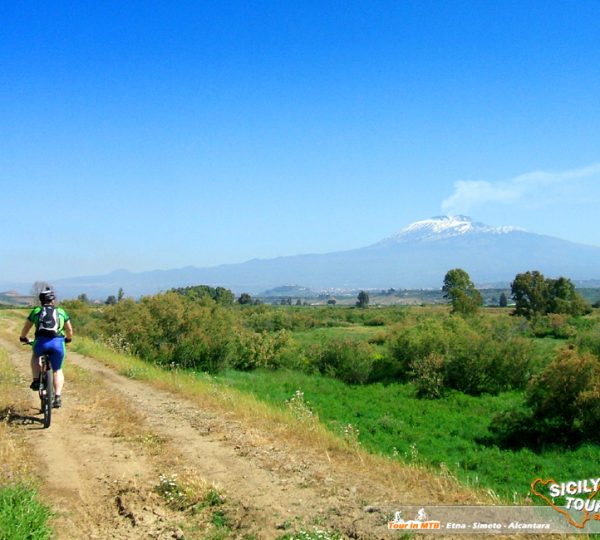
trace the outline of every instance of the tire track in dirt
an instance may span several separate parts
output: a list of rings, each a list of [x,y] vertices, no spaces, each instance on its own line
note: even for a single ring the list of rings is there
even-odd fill
[[[102,433],[95,432],[94,427],[82,425],[78,420],[78,405],[81,400],[76,391],[69,397],[73,404],[58,411],[54,411],[51,429],[43,429],[39,412],[39,401],[36,393],[30,392],[29,407],[11,418],[11,423],[20,425],[22,431],[32,450],[32,459],[35,463],[35,468],[42,481],[42,496],[45,501],[51,501],[53,509],[57,514],[55,524],[59,538],[81,538],[81,530],[87,530],[90,537],[103,538],[96,524],[102,521],[98,500],[106,500],[111,498],[103,485],[103,475],[120,477],[129,472],[110,459],[115,448],[106,449]],[[30,353],[19,350],[3,341],[2,345],[9,351],[11,359],[22,377],[24,388],[30,379],[28,361]],[[97,467],[99,462],[103,463],[102,474]],[[142,466],[138,461],[137,468]]]
[[[294,456],[290,456],[256,433],[248,433],[238,422],[225,420],[165,391],[154,389],[149,384],[122,377],[93,359],[69,352],[67,361],[90,372],[115,396],[119,396],[142,417],[153,433],[168,440],[186,466],[195,470],[208,481],[222,487],[226,493],[239,502],[246,528],[255,532],[258,538],[275,538],[283,534],[288,526],[321,523],[323,527],[335,522],[340,526],[347,520],[341,507],[355,510],[359,506],[342,500],[356,497],[356,488],[341,494],[326,482],[318,490],[308,484],[306,463]],[[31,407],[20,420],[34,449],[35,457],[43,483],[42,495],[49,500],[57,513],[56,528],[59,538],[80,538],[84,529],[88,538],[121,538],[162,537],[155,530],[153,536],[141,536],[143,529],[132,530],[119,514],[115,500],[118,487],[132,481],[148,491],[158,479],[158,473],[143,455],[132,451],[125,443],[111,436],[110,429],[93,421],[107,415],[102,409],[102,402],[89,403],[77,384],[67,380],[64,392],[64,407],[53,414],[52,426],[47,430],[41,429],[37,394],[31,392]],[[4,340],[0,340],[26,383],[29,378],[29,352]],[[254,453],[243,443],[246,436],[252,436],[252,447],[264,442],[271,444],[262,452]],[[346,523],[343,528],[355,530],[354,525]],[[373,537],[365,531],[359,537],[369,538]]]
[[[153,491],[157,476],[155,465],[144,450],[128,443],[124,438],[116,435],[105,406],[108,398],[96,389],[90,389],[90,384],[70,381],[66,387],[66,404],[60,409],[53,412],[51,428],[45,430],[42,426],[37,394],[26,389],[30,379],[29,366],[30,352],[1,339],[2,346],[8,351],[12,362],[22,377],[24,390],[29,393],[29,407],[13,414],[9,420],[15,429],[19,429],[31,449],[33,466],[41,480],[40,491],[43,501],[51,506],[55,514],[53,526],[59,539],[92,539],[171,538],[178,527],[160,507],[160,499]],[[123,505],[123,500],[134,499],[141,505],[136,518]]]
[[[71,355],[71,362],[98,375],[114,391],[126,396],[135,408],[142,411],[153,431],[169,439],[178,450],[188,466],[194,467],[209,481],[223,487],[225,491],[241,501],[244,508],[256,521],[264,538],[273,538],[282,534],[284,525],[297,522],[299,517],[305,523],[317,522],[324,523],[333,518],[338,521],[341,503],[346,499],[355,498],[356,489],[340,495],[334,485],[330,489],[325,485],[310,484],[307,480],[308,468],[302,460],[290,455],[259,434],[248,431],[238,422],[220,419],[215,413],[199,410],[197,406],[168,392],[155,389],[146,383],[128,379],[92,359],[78,355]],[[250,447],[267,443],[267,458],[255,454]],[[351,516],[360,505],[356,502],[347,501],[344,505]],[[285,462],[283,467],[279,467],[281,459]],[[253,441],[243,440],[251,436]],[[367,529],[374,530],[372,524]]]

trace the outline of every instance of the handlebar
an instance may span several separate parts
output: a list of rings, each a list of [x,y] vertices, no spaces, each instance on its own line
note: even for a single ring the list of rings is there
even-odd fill
[[[34,341],[27,339],[29,338],[24,338],[27,340],[25,341],[20,338],[19,338],[21,342],[22,345],[26,345],[33,346],[34,342]],[[65,336],[65,343],[67,344],[72,342],[72,338],[66,338]]]

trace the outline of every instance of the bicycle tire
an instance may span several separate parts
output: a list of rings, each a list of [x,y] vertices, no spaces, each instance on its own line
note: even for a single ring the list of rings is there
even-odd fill
[[[53,374],[51,370],[44,371],[44,385],[40,387],[45,389],[42,399],[43,425],[45,429],[49,428],[51,423],[52,410],[53,406],[54,391],[53,378]]]

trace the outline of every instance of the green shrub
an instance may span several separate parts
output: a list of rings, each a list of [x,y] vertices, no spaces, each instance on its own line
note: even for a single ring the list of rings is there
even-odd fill
[[[600,358],[600,326],[596,325],[596,326],[579,333],[573,341],[577,349],[582,352],[587,352],[592,354],[599,358]]]
[[[444,358],[437,354],[433,353],[423,358],[415,358],[411,364],[411,367],[414,373],[414,382],[417,389],[417,394],[419,397],[432,398],[438,398],[442,396],[444,392]]]
[[[364,325],[367,326],[385,326],[386,324],[386,319],[382,316],[375,316],[377,317],[368,318],[364,321]]]
[[[274,368],[279,367],[282,363],[282,353],[289,343],[289,334],[284,329],[273,333],[240,331],[237,335],[237,340],[236,353],[232,361],[232,367],[242,370],[249,370],[259,367]]]
[[[401,328],[390,340],[389,353],[398,363],[400,371],[399,379],[404,381],[414,379],[418,381],[419,394],[431,397],[442,392],[443,387],[455,389],[473,395],[478,395],[485,392],[494,394],[504,390],[524,387],[530,377],[532,348],[527,340],[519,336],[516,328],[512,325],[496,323],[485,325],[454,316],[443,319],[427,319],[410,328]],[[428,392],[424,389],[434,381],[435,390]]]
[[[529,326],[531,334],[536,337],[553,337],[559,339],[566,339],[576,336],[577,330],[573,323],[573,318],[566,314],[553,313],[543,316],[535,316],[530,319]]]
[[[551,421],[569,431],[576,427],[576,423],[583,413],[578,402],[581,393],[592,388],[594,381],[600,378],[600,364],[598,360],[589,354],[578,354],[575,350],[566,349],[559,352],[552,362],[540,373],[531,380],[526,393],[526,402],[533,409],[535,418],[539,420]]]
[[[311,363],[320,373],[334,377],[351,384],[363,384],[367,382],[372,369],[374,350],[368,343],[348,339],[344,340],[337,339],[329,342],[323,345],[318,345],[314,346],[311,352]]]
[[[398,363],[400,370],[399,379],[405,381],[411,378],[413,361],[425,358],[433,354],[444,356],[449,352],[453,336],[448,324],[438,319],[430,318],[412,327],[400,328],[391,338],[389,342],[389,353]],[[467,325],[460,319],[456,319],[455,325]]]
[[[576,398],[576,405],[579,411],[579,427],[582,433],[583,439],[591,441],[600,444],[600,377],[596,372],[596,379],[583,390]]]
[[[523,446],[542,447],[546,445],[556,445],[573,446],[583,441],[600,442],[600,360],[589,354],[582,354],[570,349],[562,349],[556,356],[542,371],[531,379],[525,394],[525,407],[506,412],[493,419],[490,429],[499,444],[511,446]]]
[[[106,340],[111,340],[113,336],[117,336],[126,343],[132,353],[159,365],[168,365],[175,364],[182,367],[212,372],[218,371],[228,366],[234,351],[236,325],[232,310],[218,306],[211,299],[209,305],[204,305],[179,294],[171,292],[143,298],[137,303],[130,299],[126,299],[114,305],[104,308],[104,315],[100,328]]]
[[[533,411],[525,406],[519,406],[517,408],[500,413],[494,416],[489,427],[492,442],[497,445],[504,448],[519,448],[524,447],[537,448],[543,445],[542,429],[533,419]]]
[[[402,371],[402,367],[398,361],[389,354],[380,354],[374,353],[369,378],[369,382],[376,382],[391,383],[400,379]]]
[[[581,390],[586,387],[593,373],[594,365],[598,362],[589,355],[580,355],[570,349],[562,349],[551,363],[540,373],[533,378],[527,390],[527,403],[535,409],[537,416],[561,416],[570,424],[577,412],[575,405],[575,399]]]
[[[379,332],[374,335],[368,339],[368,342],[375,345],[384,345],[388,339],[388,335],[384,332]]]

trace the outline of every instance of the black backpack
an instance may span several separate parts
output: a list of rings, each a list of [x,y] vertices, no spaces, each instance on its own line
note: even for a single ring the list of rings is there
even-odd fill
[[[36,336],[49,337],[55,337],[58,335],[59,323],[59,318],[57,310],[54,306],[46,305],[48,306],[42,306],[39,316],[39,324],[36,332]]]

